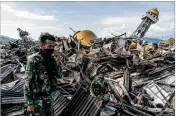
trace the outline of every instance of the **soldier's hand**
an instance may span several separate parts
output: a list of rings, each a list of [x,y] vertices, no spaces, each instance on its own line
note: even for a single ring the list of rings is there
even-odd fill
[[[27,111],[33,113],[34,113],[35,109],[35,106],[34,105],[30,105],[27,107]]]

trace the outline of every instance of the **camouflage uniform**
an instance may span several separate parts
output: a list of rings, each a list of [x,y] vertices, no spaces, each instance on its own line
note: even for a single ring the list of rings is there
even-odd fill
[[[53,57],[43,57],[43,55],[39,53],[37,53],[37,54],[28,59],[28,61],[26,67],[26,71],[27,77],[25,80],[24,94],[26,99],[27,105],[31,105],[31,104],[35,105],[35,116],[53,116],[53,112],[52,103],[54,92],[56,89],[58,79],[62,77],[61,71],[61,67],[57,66],[55,61]],[[48,65],[45,65],[46,64]]]

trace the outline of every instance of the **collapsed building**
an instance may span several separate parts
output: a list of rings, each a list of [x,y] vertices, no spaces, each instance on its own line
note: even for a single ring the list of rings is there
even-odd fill
[[[63,69],[63,78],[59,80],[61,82],[58,86],[57,93],[54,98],[54,104],[53,104],[55,116],[131,116],[167,116],[169,115],[174,116],[175,112],[175,50],[171,50],[171,45],[163,47],[161,43],[158,54],[151,57],[141,58],[136,55],[139,51],[138,47],[140,42],[137,39],[137,37],[143,37],[153,22],[148,18],[151,17],[158,18],[159,13],[158,13],[157,9],[150,9],[141,24],[133,34],[129,37],[123,37],[125,34],[104,39],[95,39],[96,35],[91,31],[87,30],[79,31],[74,31],[74,34],[67,39],[59,39],[56,43],[55,52],[54,54],[61,58],[60,63]],[[2,48],[1,63],[1,106],[1,115],[4,116],[8,115],[13,116],[21,116],[25,115],[26,111],[25,99],[23,93],[24,78],[26,77],[25,72],[26,59],[37,52],[38,43],[33,42],[31,39],[27,41],[31,44],[27,44],[26,38],[22,43],[18,43],[14,48],[14,43],[3,49]],[[87,44],[91,50],[87,52],[87,48]],[[146,50],[150,50],[147,46]],[[130,54],[127,53],[130,50]]]

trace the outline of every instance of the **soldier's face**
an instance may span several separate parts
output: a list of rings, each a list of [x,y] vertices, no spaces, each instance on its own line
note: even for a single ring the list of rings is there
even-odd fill
[[[41,48],[44,49],[54,49],[55,42],[51,40],[46,40],[46,43],[41,45]]]

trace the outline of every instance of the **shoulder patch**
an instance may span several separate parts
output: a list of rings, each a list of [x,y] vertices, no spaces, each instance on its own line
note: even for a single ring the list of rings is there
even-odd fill
[[[27,63],[26,66],[26,70],[25,74],[30,75],[32,72],[32,64],[31,63]]]
[[[26,74],[29,75],[30,73],[30,71],[26,71],[25,75]]]

